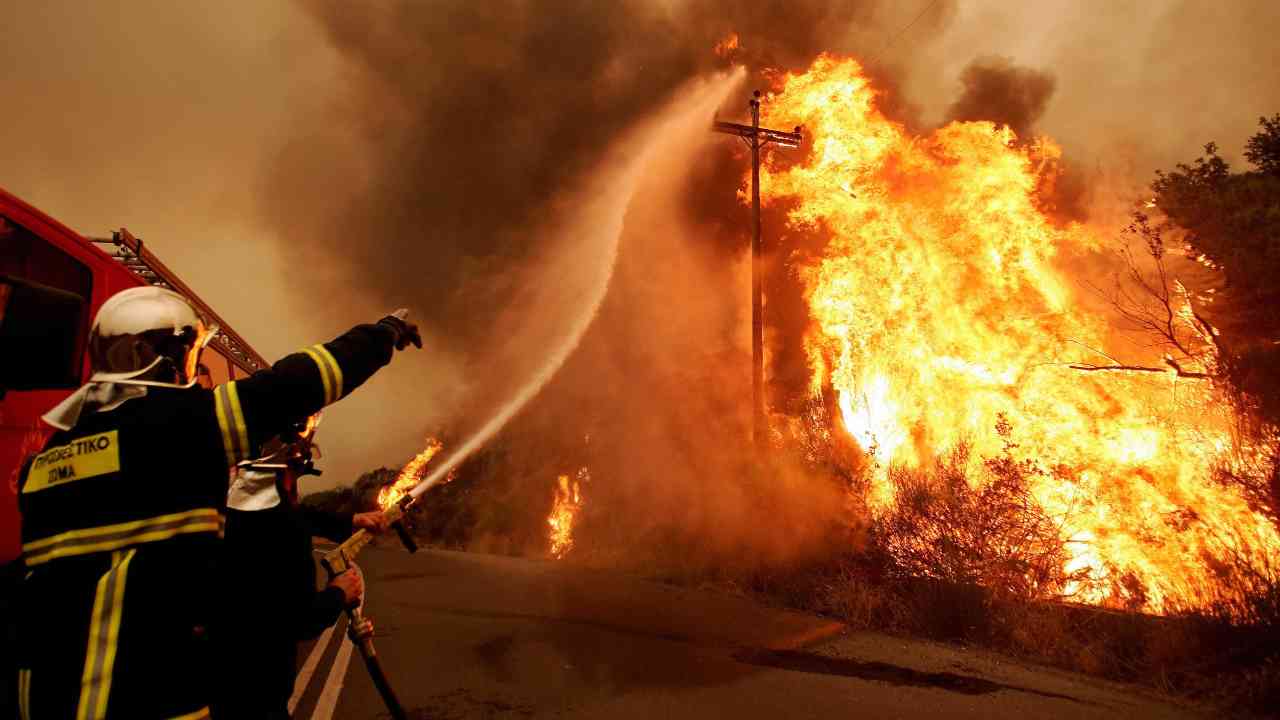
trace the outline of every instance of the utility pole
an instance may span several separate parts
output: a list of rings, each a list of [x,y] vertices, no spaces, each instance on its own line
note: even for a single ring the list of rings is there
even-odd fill
[[[766,445],[767,421],[765,404],[763,354],[763,279],[760,204],[760,151],[768,142],[789,148],[799,147],[802,129],[798,126],[791,132],[761,128],[759,122],[761,93],[757,89],[749,103],[753,123],[749,126],[715,120],[713,131],[741,137],[752,150],[752,301],[753,423],[753,439],[758,460],[763,458]]]

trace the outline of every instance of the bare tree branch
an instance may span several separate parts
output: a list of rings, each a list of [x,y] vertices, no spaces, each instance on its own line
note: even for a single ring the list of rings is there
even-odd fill
[[[1165,357],[1168,368],[1121,364],[1105,365],[1099,365],[1080,363],[1068,365],[1072,369],[1089,372],[1104,371],[1162,373],[1167,374],[1171,368],[1177,378],[1209,380],[1213,377],[1206,373],[1185,370],[1179,363],[1172,358]]]

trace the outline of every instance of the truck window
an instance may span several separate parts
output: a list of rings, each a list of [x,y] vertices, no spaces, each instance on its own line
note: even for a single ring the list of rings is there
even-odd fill
[[[92,274],[89,268],[71,256],[5,216],[0,215],[0,273],[70,292],[89,302],[92,289]]]
[[[6,346],[5,351],[4,383],[8,389],[35,390],[74,387],[79,384],[88,318],[83,310],[90,305],[93,278],[89,268],[73,257],[7,217],[0,215],[0,275],[19,281],[11,286],[5,322],[0,325],[0,334]],[[19,305],[28,308],[18,317]],[[43,315],[45,327],[40,326]]]

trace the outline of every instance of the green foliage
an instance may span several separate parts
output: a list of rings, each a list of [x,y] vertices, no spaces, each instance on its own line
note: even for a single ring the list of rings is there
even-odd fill
[[[1262,173],[1273,176],[1280,176],[1280,112],[1271,118],[1262,117],[1258,120],[1263,129],[1252,137],[1246,145],[1245,157]]]
[[[355,482],[353,488],[353,497],[356,504],[355,511],[360,512],[372,510],[376,507],[376,500],[378,492],[385,486],[395,481],[400,471],[396,469],[382,467],[362,474]]]
[[[1152,185],[1157,205],[1172,226],[1185,229],[1187,245],[1221,269],[1225,282],[1214,303],[1202,309],[1220,331],[1212,337],[1220,352],[1221,369],[1253,417],[1272,425],[1280,423],[1280,286],[1275,279],[1280,276],[1280,113],[1271,118],[1260,118],[1261,130],[1248,141],[1245,154],[1258,171],[1234,173],[1212,142],[1204,147],[1204,155],[1190,164],[1180,164],[1170,173],[1159,172]]]
[[[1174,224],[1186,230],[1188,244],[1222,269],[1226,280],[1227,302],[1231,305],[1238,331],[1254,335],[1274,336],[1280,332],[1280,319],[1274,306],[1280,299],[1280,293],[1274,280],[1280,273],[1280,174],[1232,173],[1227,162],[1220,157],[1214,144],[1210,142],[1205,148],[1205,154],[1190,165],[1181,164],[1171,173],[1160,172],[1152,185],[1157,205]],[[1259,133],[1253,140],[1260,140],[1266,133]]]
[[[352,513],[368,511],[375,507],[377,493],[384,485],[393,482],[399,471],[389,468],[380,468],[362,474],[352,486],[343,486],[329,490],[309,494],[300,499],[303,505],[331,512]]]
[[[350,512],[354,506],[352,489],[348,487],[340,487],[329,490],[307,494],[301,498],[302,505],[322,511],[335,513]]]

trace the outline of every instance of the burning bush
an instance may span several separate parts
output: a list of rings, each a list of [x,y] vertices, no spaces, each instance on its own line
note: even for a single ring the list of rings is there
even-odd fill
[[[1087,572],[1066,570],[1070,556],[1060,523],[1035,501],[1030,478],[1046,472],[1029,461],[1018,461],[1008,454],[973,465],[968,444],[961,444],[930,470],[902,467],[890,469],[889,479],[895,487],[893,503],[874,526],[873,536],[888,558],[892,572],[905,577],[931,578],[957,585],[982,585],[1002,596],[1025,600],[1040,600],[1070,596],[1087,577]]]

